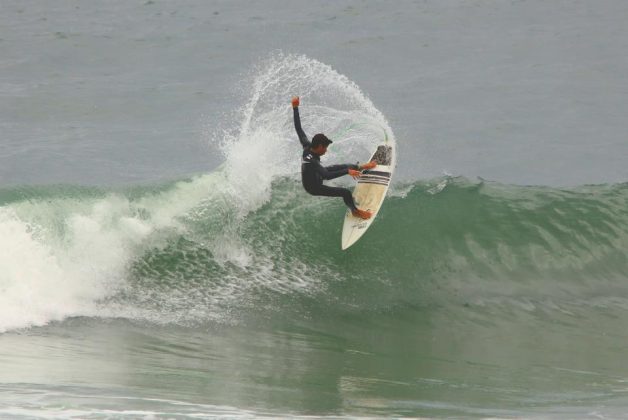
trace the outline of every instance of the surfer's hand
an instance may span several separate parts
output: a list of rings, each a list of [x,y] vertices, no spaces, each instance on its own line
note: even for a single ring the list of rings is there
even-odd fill
[[[298,96],[294,96],[296,97],[292,97],[291,103],[293,108],[297,108],[300,104],[300,100]]]
[[[348,174],[354,178],[355,179],[359,178],[361,176],[361,172],[357,170],[352,169],[348,169]]]
[[[361,165],[360,169],[362,170],[366,170],[375,168],[377,165],[378,164],[374,161],[371,161],[365,164]]]

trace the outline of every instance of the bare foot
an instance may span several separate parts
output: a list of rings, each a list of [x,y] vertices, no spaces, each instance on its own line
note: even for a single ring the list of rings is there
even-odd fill
[[[373,213],[368,211],[357,209],[354,211],[352,211],[353,216],[363,219],[369,219],[372,217]]]

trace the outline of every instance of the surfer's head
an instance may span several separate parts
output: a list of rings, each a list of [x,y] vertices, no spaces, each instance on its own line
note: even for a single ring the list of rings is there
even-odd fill
[[[333,142],[323,134],[321,133],[315,135],[312,139],[311,146],[310,150],[316,154],[321,155],[325,154],[329,145]]]

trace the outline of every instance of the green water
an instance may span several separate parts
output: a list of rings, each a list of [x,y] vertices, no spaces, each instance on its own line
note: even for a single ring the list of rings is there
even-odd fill
[[[624,359],[628,338],[622,329],[628,320],[626,293],[628,191],[624,184],[561,190],[542,187],[518,187],[448,178],[396,187],[377,221],[361,241],[346,252],[339,251],[342,203],[300,195],[300,186],[290,179],[275,182],[269,202],[242,219],[233,203],[219,194],[192,206],[173,223],[158,222],[160,212],[177,190],[207,184],[206,176],[178,183],[110,191],[51,186],[47,191],[6,190],[2,195],[6,207],[24,220],[30,217],[30,238],[49,245],[64,279],[75,274],[64,261],[77,252],[71,244],[83,241],[82,229],[96,229],[82,218],[99,222],[102,245],[118,244],[109,257],[82,262],[98,280],[88,285],[96,296],[53,290],[64,285],[46,283],[47,265],[38,285],[51,311],[41,314],[34,307],[0,336],[3,415],[35,417],[43,413],[91,418],[180,417],[229,417],[367,416],[582,418],[595,414],[620,419],[626,400],[628,373]],[[21,297],[5,276],[5,296]],[[128,221],[151,223],[148,234]],[[141,233],[141,242],[127,231],[129,225]],[[19,229],[12,228],[13,243],[20,244]],[[32,248],[31,271],[38,267]],[[81,249],[98,243],[80,242]],[[4,229],[12,226],[5,214]],[[94,209],[107,208],[106,217]],[[24,261],[13,261],[15,271]],[[36,303],[37,291],[28,298]]]

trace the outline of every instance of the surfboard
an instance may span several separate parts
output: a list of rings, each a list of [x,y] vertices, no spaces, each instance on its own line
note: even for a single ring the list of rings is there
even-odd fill
[[[361,238],[373,222],[385,198],[393,174],[395,158],[393,144],[386,143],[378,145],[370,160],[374,160],[378,163],[374,169],[363,171],[353,192],[354,200],[358,208],[373,212],[373,216],[366,220],[353,216],[350,210],[347,210],[344,220],[342,235],[342,250],[346,249],[352,245]]]

